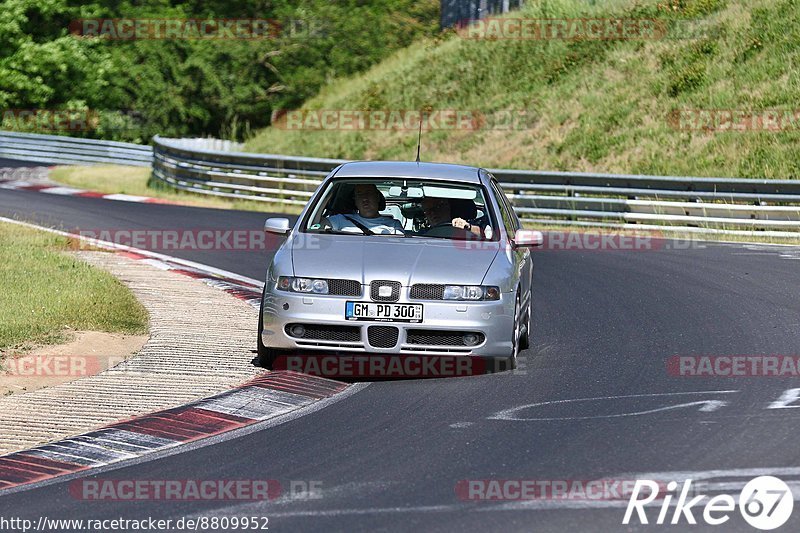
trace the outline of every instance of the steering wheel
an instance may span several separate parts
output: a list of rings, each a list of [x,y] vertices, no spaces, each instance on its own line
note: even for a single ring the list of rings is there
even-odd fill
[[[439,237],[447,237],[451,238],[456,237],[460,239],[465,238],[473,234],[469,230],[462,228],[457,228],[451,224],[453,222],[444,222],[430,227],[424,233],[423,235]]]

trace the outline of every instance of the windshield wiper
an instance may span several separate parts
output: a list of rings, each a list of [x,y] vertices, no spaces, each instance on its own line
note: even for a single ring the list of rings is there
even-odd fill
[[[405,235],[407,237],[413,237],[433,239],[455,241],[485,242],[487,240],[482,238],[477,237],[467,237],[463,238],[451,236],[437,235],[429,235],[424,233],[412,232],[406,232]]]
[[[366,236],[389,237],[401,237],[408,236],[407,232],[397,233],[375,233],[371,232],[367,234],[363,234],[363,230],[358,229],[362,233],[357,233],[349,231],[334,230],[330,228],[326,228],[324,229],[309,230],[309,232],[340,235]]]
[[[314,230],[309,230],[319,233],[329,234],[342,235],[355,235],[353,236],[363,235],[363,233],[361,234],[356,233],[347,231],[335,230],[331,228],[322,228]]]

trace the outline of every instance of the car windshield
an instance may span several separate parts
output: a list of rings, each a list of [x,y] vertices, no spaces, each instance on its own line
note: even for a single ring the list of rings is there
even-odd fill
[[[454,240],[497,240],[498,236],[495,219],[487,205],[485,192],[482,186],[436,180],[375,178],[352,180],[332,180],[320,194],[316,203],[310,210],[304,225],[304,231],[315,233],[331,233],[368,236],[392,236],[421,237]]]

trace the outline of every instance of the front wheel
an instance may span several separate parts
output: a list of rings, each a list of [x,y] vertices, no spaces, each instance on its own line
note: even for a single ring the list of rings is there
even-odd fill
[[[263,293],[262,291],[262,297],[259,312],[257,344],[257,366],[271,369],[277,355],[276,351],[265,346],[262,341],[263,321],[263,315],[266,286]]]
[[[510,359],[510,370],[516,369],[517,365],[517,359],[520,348],[521,338],[522,319],[521,314],[521,299],[519,293],[517,293],[515,305],[514,318],[513,337],[512,341],[513,347]]]
[[[512,349],[510,354],[505,356],[494,356],[487,367],[487,373],[495,373],[513,370],[517,368],[517,358],[520,347],[521,319],[520,312],[520,298],[518,293],[517,295],[515,305],[513,326],[512,331]]]
[[[521,335],[519,343],[520,351],[529,349],[531,345],[532,325],[532,295],[530,296],[528,304],[524,318],[522,322],[524,329],[521,333]]]

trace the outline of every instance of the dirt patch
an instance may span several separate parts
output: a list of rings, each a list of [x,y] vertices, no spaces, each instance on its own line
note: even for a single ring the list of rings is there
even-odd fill
[[[70,334],[71,340],[64,344],[37,348],[3,359],[0,374],[0,397],[33,391],[97,374],[131,357],[140,350],[148,339],[148,335],[131,335],[90,331],[79,331]]]

